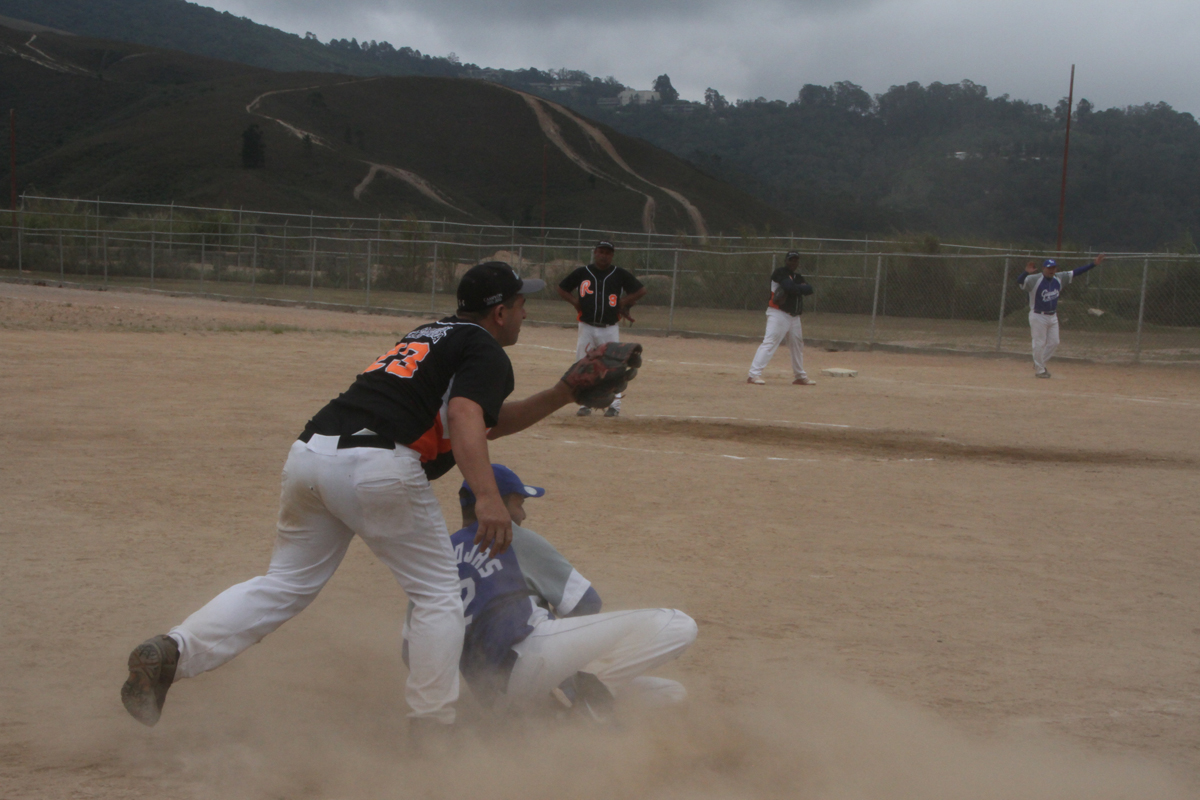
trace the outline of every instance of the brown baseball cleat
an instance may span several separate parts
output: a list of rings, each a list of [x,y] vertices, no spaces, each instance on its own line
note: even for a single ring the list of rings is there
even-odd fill
[[[138,721],[148,726],[153,726],[159,721],[167,692],[174,679],[179,657],[178,645],[170,636],[157,635],[137,646],[131,653],[128,660],[129,676],[121,690],[122,701],[127,711]]]
[[[793,385],[816,385],[816,381],[814,381],[806,377],[798,378],[793,381]]]

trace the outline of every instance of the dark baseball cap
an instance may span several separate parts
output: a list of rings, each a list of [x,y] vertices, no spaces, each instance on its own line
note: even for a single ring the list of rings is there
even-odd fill
[[[785,257],[785,260],[790,260],[794,258],[799,258],[801,254],[797,251],[793,250],[792,251],[788,251]]]
[[[505,302],[520,294],[528,294],[542,290],[545,286],[545,281],[538,279],[521,279],[509,264],[502,262],[494,261],[480,264],[473,267],[464,274],[457,288],[458,312],[483,312],[495,305]]]
[[[612,251],[616,251],[612,243],[605,240],[601,240],[596,243],[593,249],[606,249]]]
[[[493,464],[492,469],[501,496],[512,494],[518,494],[527,497],[542,497],[545,493],[545,489],[524,484],[514,471],[500,464]],[[476,498],[468,483],[464,481],[461,486],[465,493],[460,493],[460,505],[466,506],[475,504]]]
[[[1052,267],[1057,268],[1057,261],[1054,259],[1046,259],[1043,263],[1042,268],[1048,268]]]

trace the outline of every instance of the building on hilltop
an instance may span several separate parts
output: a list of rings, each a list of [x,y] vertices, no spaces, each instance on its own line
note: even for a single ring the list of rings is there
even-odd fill
[[[619,105],[623,106],[632,104],[641,105],[660,102],[661,97],[659,92],[651,90],[641,90],[625,89],[619,93],[617,98]]]

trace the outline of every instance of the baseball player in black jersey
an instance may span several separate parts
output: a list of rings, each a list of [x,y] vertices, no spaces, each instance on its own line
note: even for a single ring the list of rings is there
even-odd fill
[[[503,348],[516,343],[525,314],[525,295],[545,287],[541,280],[522,280],[507,264],[492,262],[471,268],[459,283],[457,315],[418,327],[359,374],[350,388],[319,411],[294,442],[284,467],[277,537],[267,573],[226,590],[167,634],[151,638],[133,650],[121,699],[130,713],[147,726],[157,723],[170,683],[217,668],[257,642],[309,605],[333,574],[356,534],[391,571],[415,606],[408,627],[410,667],[406,693],[412,727],[426,729],[454,721],[464,624],[458,574],[445,521],[429,482],[457,465],[477,498],[477,544],[498,554],[510,544],[512,523],[491,469],[487,440],[521,431],[571,401],[571,389],[563,382],[521,401],[504,402],[514,387],[513,368]]]
[[[801,254],[796,251],[791,251],[786,254],[784,266],[775,269],[771,276],[771,294],[766,312],[767,321],[764,339],[756,353],[749,371],[747,383],[759,385],[766,384],[761,374],[782,342],[788,340],[791,355],[795,385],[814,385],[815,381],[809,379],[803,367],[803,342],[801,324],[804,296],[813,294],[813,289],[797,271]]]
[[[576,309],[578,321],[577,359],[582,359],[590,349],[605,343],[619,341],[619,321],[623,318],[633,322],[629,309],[646,294],[646,288],[628,271],[612,265],[614,249],[610,242],[600,240],[594,248],[592,264],[578,268],[565,277],[558,286],[558,294]],[[617,393],[615,401],[605,410],[605,417],[619,416],[622,395]],[[591,415],[591,409],[582,405],[576,413],[580,416]]]

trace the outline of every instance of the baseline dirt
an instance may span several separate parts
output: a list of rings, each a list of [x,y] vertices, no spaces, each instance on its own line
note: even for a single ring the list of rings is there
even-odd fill
[[[689,421],[631,420],[604,432],[624,436],[632,433],[643,436],[677,436],[701,439],[733,440],[782,448],[817,448],[825,452],[863,453],[900,457],[936,457],[992,461],[1046,463],[1062,463],[1196,468],[1200,463],[1193,459],[1124,451],[1087,450],[1009,446],[983,446],[948,440],[933,434],[885,430],[871,431],[794,428],[776,424],[730,423]]]
[[[449,751],[418,754],[406,737],[398,632],[406,600],[389,573],[357,541],[323,594],[305,612],[225,667],[172,688],[162,723],[148,730],[127,717],[117,697],[130,647],[178,622],[221,590],[262,572],[271,553],[280,468],[304,421],[418,320],[117,293],[0,284],[0,767],[0,797],[9,798],[463,798],[611,800],[615,797],[941,800],[1182,798],[1200,797],[1200,580],[1199,424],[1200,376],[1194,370],[1063,364],[1047,382],[1018,362],[871,353],[807,353],[817,387],[792,387],[784,355],[777,356],[762,387],[744,383],[755,344],[647,338],[645,363],[618,419],[577,418],[570,407],[524,433],[492,443],[492,456],[549,492],[528,504],[529,526],[549,537],[598,588],[608,609],[661,605],[685,609],[700,622],[700,639],[665,675],[684,681],[692,697],[682,710],[626,719],[619,733],[531,723],[497,731],[475,726]],[[511,350],[519,398],[551,384],[573,358],[574,331],[533,327]],[[454,471],[434,488],[453,526],[459,476]],[[823,379],[823,367],[856,368],[858,379]],[[465,696],[462,715],[477,721],[479,709]]]

